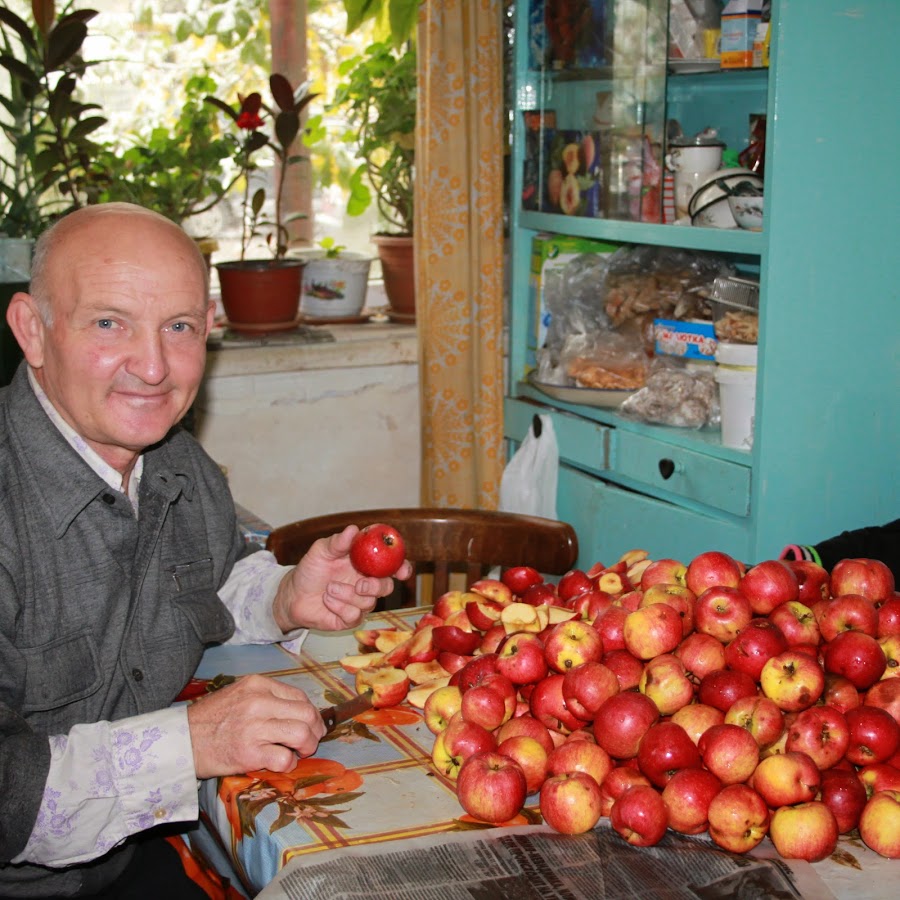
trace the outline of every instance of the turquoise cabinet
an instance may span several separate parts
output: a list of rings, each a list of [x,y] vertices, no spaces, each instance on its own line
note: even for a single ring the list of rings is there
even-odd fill
[[[576,525],[582,546],[581,565],[611,561],[626,550],[641,546],[655,556],[689,557],[706,549],[722,549],[750,562],[775,555],[788,542],[812,543],[848,528],[884,522],[900,515],[897,466],[900,443],[900,252],[900,166],[894,157],[900,144],[900,58],[895,45],[900,29],[900,2],[773,0],[770,68],[696,73],[649,59],[643,97],[623,110],[635,121],[678,119],[688,134],[714,123],[730,147],[745,147],[750,113],[767,114],[764,226],[762,232],[674,226],[610,217],[566,214],[522,207],[523,173],[535,142],[526,132],[526,112],[552,107],[558,129],[586,129],[600,92],[619,99],[603,66],[555,71],[534,62],[536,0],[518,0],[516,14],[516,82],[511,173],[509,363],[504,432],[513,445],[523,437],[535,411],[552,415],[560,447],[559,515]],[[754,444],[749,452],[724,447],[717,429],[690,430],[637,423],[611,410],[559,401],[534,388],[525,378],[534,361],[535,313],[528,300],[531,240],[541,232],[613,242],[715,251],[761,282]],[[654,6],[659,0],[628,0],[627,7]],[[605,175],[614,167],[601,160]]]

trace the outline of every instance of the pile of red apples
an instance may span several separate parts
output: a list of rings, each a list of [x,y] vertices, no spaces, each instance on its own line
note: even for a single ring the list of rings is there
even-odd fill
[[[743,854],[769,836],[782,857],[818,861],[834,852],[839,835],[856,830],[872,851],[900,859],[900,600],[890,568],[875,559],[845,559],[830,572],[812,562],[769,560],[747,567],[721,551],[703,552],[687,564],[671,559],[652,560],[636,549],[612,566],[569,571],[555,585],[524,565],[442,595],[411,633],[386,628],[357,631],[361,653],[341,660],[360,690],[371,687],[378,707],[407,702],[422,710],[425,723],[434,734],[433,767],[455,783],[460,804],[471,817],[490,823],[507,823],[536,798],[544,821],[560,833],[584,833],[607,815],[615,831],[633,846],[652,846],[670,829],[689,836],[706,832],[721,848]]]

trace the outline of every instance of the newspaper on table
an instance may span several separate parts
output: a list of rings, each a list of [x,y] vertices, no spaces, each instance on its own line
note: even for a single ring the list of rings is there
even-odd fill
[[[625,842],[606,824],[599,824],[593,831],[577,836],[561,835],[544,826],[467,831],[377,844],[367,844],[294,858],[258,896],[259,900],[333,900],[364,897],[368,900],[555,900],[631,900],[636,897],[664,900],[731,898],[752,898],[756,900],[834,900],[834,895],[809,864],[758,855],[737,855],[722,850],[705,837],[690,838],[670,833],[654,848],[635,848]]]

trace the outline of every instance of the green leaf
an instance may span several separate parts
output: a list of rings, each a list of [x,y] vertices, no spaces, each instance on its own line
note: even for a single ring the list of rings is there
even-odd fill
[[[54,27],[48,37],[48,41],[45,64],[48,71],[54,71],[63,67],[81,48],[88,32],[86,23],[69,17],[63,20]]]
[[[0,23],[13,29],[17,34],[24,45],[33,50],[37,49],[37,42],[31,30],[24,20],[23,20],[5,6],[0,6]]]
[[[420,0],[390,0],[389,7],[389,19],[392,39],[394,46],[398,49],[408,40],[414,37],[415,30],[417,25],[418,11]]]
[[[258,216],[265,202],[265,191],[263,188],[259,188],[254,193],[251,200],[251,209],[254,216]]]

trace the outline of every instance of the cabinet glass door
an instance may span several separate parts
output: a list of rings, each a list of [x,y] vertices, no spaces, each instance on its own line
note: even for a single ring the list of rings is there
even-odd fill
[[[662,219],[663,152],[668,24],[668,0],[529,0],[529,41],[518,41],[527,53],[527,65],[518,67],[517,102],[523,137],[521,209],[576,216],[660,223]]]

